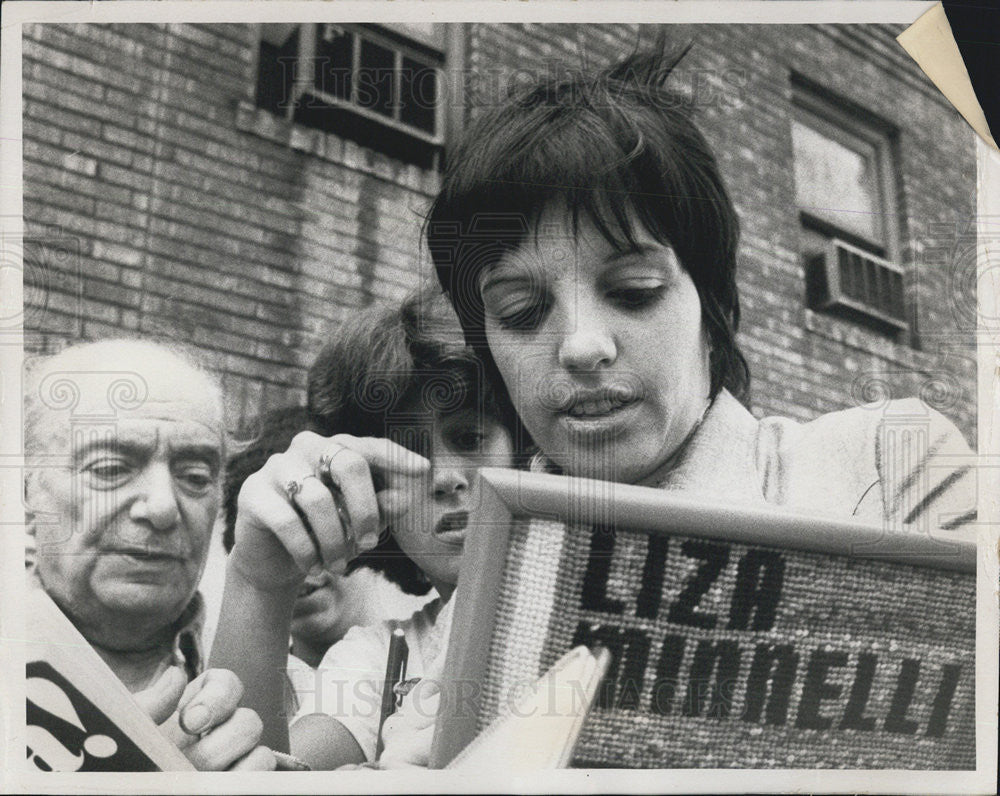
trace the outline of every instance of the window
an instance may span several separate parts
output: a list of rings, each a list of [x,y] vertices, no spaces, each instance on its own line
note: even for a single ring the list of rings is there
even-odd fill
[[[320,23],[312,24],[262,24],[256,105],[298,123],[323,129],[394,157],[428,168],[437,166],[443,142],[442,95],[445,40],[442,24],[357,25]]]
[[[794,159],[795,199],[801,225],[806,275],[807,300],[810,308],[826,311],[892,335],[908,329],[903,270],[898,264],[898,222],[892,176],[892,129],[801,83],[795,82],[791,133]]]

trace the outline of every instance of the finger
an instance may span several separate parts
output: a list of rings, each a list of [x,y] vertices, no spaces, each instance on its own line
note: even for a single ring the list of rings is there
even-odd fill
[[[376,496],[383,524],[390,525],[397,522],[410,513],[413,508],[414,503],[412,490],[406,489],[385,489],[378,492]],[[428,508],[428,515],[431,509]],[[423,527],[430,527],[429,524]]]
[[[187,748],[185,753],[191,763],[199,770],[225,770],[249,753],[257,746],[263,727],[262,721],[256,712],[247,708],[238,708],[228,716],[227,720],[215,726],[198,741]]]
[[[205,732],[229,719],[236,709],[243,694],[243,687],[238,677],[231,671],[224,669],[209,669],[192,682],[193,689],[189,687],[182,698],[179,708],[179,720],[181,728],[188,734],[195,735]]]
[[[402,715],[409,714],[413,726],[425,727],[433,725],[437,716],[441,695],[439,681],[433,677],[423,677],[410,692],[407,696]]]
[[[416,726],[402,717],[393,722],[395,715],[386,720],[383,732],[386,742],[385,750],[379,760],[380,768],[393,768],[428,765],[433,738],[434,728],[433,723],[423,726]]]
[[[233,771],[247,770],[268,771],[276,770],[276,759],[272,750],[264,746],[257,746],[248,754],[239,759],[228,768]]]
[[[330,492],[319,478],[308,475],[296,479],[296,483],[302,485],[289,497],[289,503],[298,516],[303,530],[312,546],[316,565],[334,570],[338,570],[337,563],[344,567],[353,554],[353,547],[346,543],[343,526],[337,506]],[[315,569],[308,570],[315,574]]]
[[[150,716],[155,724],[159,725],[166,721],[174,711],[182,695],[187,684],[187,678],[180,666],[171,666],[163,672],[157,680],[148,688],[133,695],[136,702],[142,710]]]
[[[409,477],[422,475],[428,472],[431,465],[428,459],[402,446],[387,439],[367,437],[353,437],[349,435],[336,435],[330,440],[360,454],[378,474],[386,477],[399,476]]]
[[[247,500],[240,510],[243,514],[238,516],[238,522],[248,522],[260,528],[266,529],[275,537],[301,573],[307,573],[320,562],[316,548],[318,543],[323,559],[335,560],[336,556],[334,550],[324,550],[322,539],[330,540],[334,531],[313,528],[307,531],[306,524],[310,521],[302,516],[285,491],[285,483],[292,478],[288,473],[295,472],[286,463],[274,455],[265,469],[249,477],[243,487],[243,491],[254,490],[255,498],[252,502]],[[306,479],[307,484],[317,479]]]
[[[348,545],[351,549],[356,545],[362,549],[370,549],[377,544],[381,520],[369,463],[360,453],[346,446],[335,443],[328,455],[327,473],[332,481],[331,489],[339,491],[346,515],[342,518],[346,524],[344,530]],[[339,495],[333,494],[332,498],[335,502]]]

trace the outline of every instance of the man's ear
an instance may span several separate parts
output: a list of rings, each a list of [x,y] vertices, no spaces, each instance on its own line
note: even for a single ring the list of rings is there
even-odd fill
[[[41,509],[39,502],[44,491],[42,482],[43,476],[42,468],[26,466],[24,470],[23,485],[23,503],[27,517],[30,518],[33,513],[32,509]]]
[[[37,561],[37,542],[35,536],[35,517],[32,508],[32,495],[38,493],[37,482],[38,474],[36,470],[25,468],[23,486],[23,502],[25,513],[25,566],[31,568]]]

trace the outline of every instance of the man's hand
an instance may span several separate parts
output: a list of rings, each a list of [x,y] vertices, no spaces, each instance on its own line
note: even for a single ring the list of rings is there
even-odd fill
[[[181,668],[175,666],[170,668],[149,688],[134,695],[137,703],[147,712],[165,735],[182,750],[191,763],[199,770],[273,770],[276,766],[274,756],[270,749],[258,745],[262,729],[261,720],[253,710],[238,707],[243,690],[238,678],[228,670],[210,669],[188,684]]]

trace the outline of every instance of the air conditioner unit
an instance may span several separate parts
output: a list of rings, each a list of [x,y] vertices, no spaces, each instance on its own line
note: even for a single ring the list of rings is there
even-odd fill
[[[846,311],[848,315],[860,316],[895,330],[906,330],[908,326],[905,310],[902,267],[837,238],[831,238],[824,249],[809,258],[808,265],[813,307],[817,309]]]

